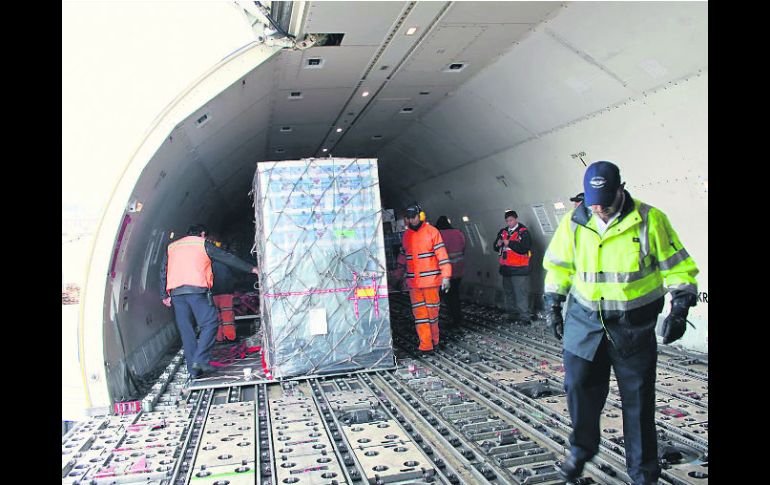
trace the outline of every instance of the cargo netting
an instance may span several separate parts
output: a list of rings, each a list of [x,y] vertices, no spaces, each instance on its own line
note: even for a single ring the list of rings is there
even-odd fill
[[[253,185],[256,230],[254,247],[260,262],[260,304],[265,362],[274,378],[325,374],[392,367],[394,363],[390,325],[387,278],[377,164],[377,159],[350,159],[328,158],[258,163]]]

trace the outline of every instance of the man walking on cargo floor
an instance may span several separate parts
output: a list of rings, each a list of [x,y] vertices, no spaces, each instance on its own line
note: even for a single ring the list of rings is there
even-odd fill
[[[570,456],[565,459],[561,469],[562,479],[572,482],[581,476],[585,463],[598,452],[600,441],[600,418],[609,390],[610,367],[614,369],[622,402],[623,436],[627,468],[634,485],[655,484],[660,474],[655,423],[655,389],[657,350],[655,331],[658,314],[663,310],[665,292],[672,294],[671,311],[662,325],[663,345],[683,337],[688,311],[697,301],[696,265],[682,245],[665,214],[659,210],[631,197],[621,181],[618,167],[611,162],[599,161],[588,166],[584,176],[585,201],[562,219],[544,257],[547,320],[557,338],[564,340],[565,387],[573,431],[570,436]],[[561,304],[570,295],[565,324],[562,318]]]
[[[415,202],[406,209],[407,228],[403,235],[402,244],[406,260],[406,277],[419,342],[419,350],[430,353],[439,343],[439,313],[440,307],[439,288],[445,292],[449,290],[452,271],[449,257],[444,243],[438,230],[426,221],[426,216],[420,205]]]
[[[209,364],[210,356],[218,326],[218,314],[211,295],[211,289],[213,284],[212,259],[234,268],[258,274],[257,268],[218,248],[205,238],[207,230],[203,225],[194,224],[188,229],[186,237],[169,244],[161,266],[160,275],[160,290],[163,304],[169,307],[173,305],[176,323],[180,332],[188,371],[194,379],[205,373],[217,369]],[[196,339],[193,322],[197,323],[200,329],[200,338]]]

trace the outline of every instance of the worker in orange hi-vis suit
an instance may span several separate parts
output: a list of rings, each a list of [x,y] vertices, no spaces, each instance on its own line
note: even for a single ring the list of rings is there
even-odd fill
[[[409,291],[416,328],[420,343],[419,351],[430,352],[439,344],[439,315],[440,305],[439,290],[448,291],[452,274],[451,263],[444,243],[438,230],[425,221],[426,216],[420,205],[415,202],[406,208],[407,229],[404,233],[402,243],[406,259],[406,280]]]

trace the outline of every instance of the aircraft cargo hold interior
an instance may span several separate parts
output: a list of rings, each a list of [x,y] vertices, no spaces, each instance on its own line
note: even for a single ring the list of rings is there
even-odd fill
[[[668,294],[658,319],[654,417],[660,475],[657,484],[708,484],[708,7],[699,2],[310,2],[233,2],[220,6],[234,25],[247,21],[255,40],[230,53],[189,84],[147,127],[126,159],[110,161],[120,166],[95,234],[79,304],[78,365],[89,416],[62,436],[62,483],[106,485],[116,483],[181,484],[558,484],[573,430],[567,394],[563,343],[549,326],[544,258],[562,220],[573,215],[571,197],[583,190],[583,176],[591,163],[606,159],[617,165],[628,195],[664,212],[691,260],[697,265],[697,303],[689,309],[685,334],[671,345],[659,338],[673,298]],[[232,338],[214,344],[212,361],[218,369],[191,376],[172,309],[163,304],[160,278],[169,248],[195,224],[205,225],[207,240],[261,270],[259,274],[236,273]],[[432,352],[421,352],[413,301],[397,274],[408,206],[417,201],[430,227],[444,215],[465,239],[461,325],[443,302],[438,315],[440,342]],[[626,468],[624,410],[614,369],[601,417],[599,450],[573,484],[637,484]],[[530,325],[509,319],[496,237],[512,209],[531,236],[526,304],[533,314]],[[325,310],[320,331],[317,314],[291,300],[316,301],[335,295],[341,313]],[[327,350],[309,350],[316,335],[334,334],[334,325],[352,328]],[[280,185],[271,167],[309,166]],[[334,166],[334,181],[312,193],[312,183],[326,166]],[[357,209],[355,223],[342,222],[340,199]],[[306,328],[286,340],[279,325]],[[340,174],[355,166],[357,178],[345,186]],[[361,255],[355,245],[359,235],[367,244]],[[654,262],[664,270],[679,261],[672,260]],[[307,193],[295,188],[309,179]]]

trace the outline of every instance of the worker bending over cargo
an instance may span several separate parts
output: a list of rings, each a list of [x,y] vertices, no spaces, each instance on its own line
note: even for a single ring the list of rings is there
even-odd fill
[[[450,289],[441,296],[447,305],[452,321],[453,328],[459,328],[462,324],[462,315],[460,297],[460,289],[464,266],[464,258],[466,243],[464,234],[458,229],[452,227],[447,216],[442,215],[437,220],[435,226],[439,231],[444,242],[449,257],[452,270],[450,284]]]
[[[407,229],[404,233],[402,241],[406,262],[406,280],[409,291],[416,328],[420,343],[419,350],[430,353],[439,343],[439,314],[440,306],[439,289],[449,291],[452,269],[445,245],[439,231],[425,220],[426,216],[420,205],[416,202],[406,208]]]
[[[584,201],[562,218],[544,257],[547,320],[557,337],[564,342],[565,387],[573,430],[570,436],[570,456],[565,459],[561,469],[562,478],[571,483],[582,474],[585,463],[597,453],[600,442],[600,417],[609,391],[610,367],[614,370],[622,402],[623,436],[628,473],[635,485],[656,483],[660,473],[655,422],[655,391],[657,348],[655,333],[657,318],[664,306],[664,294],[672,293],[671,310],[662,325],[663,345],[683,337],[688,311],[697,301],[696,265],[683,246],[665,214],[659,210],[631,197],[621,181],[618,167],[611,162],[599,161],[588,166],[584,176]],[[561,305],[569,293],[570,297],[565,322],[562,317]]]
[[[176,323],[180,332],[188,371],[193,378],[199,377],[204,373],[216,370],[209,362],[218,326],[217,310],[214,305],[211,290],[214,280],[212,268],[212,259],[233,268],[257,274],[258,269],[221,249],[205,239],[207,230],[204,225],[194,224],[188,229],[186,237],[169,244],[161,266],[160,275],[160,284],[162,303],[170,308],[173,304]],[[196,339],[194,323],[200,327],[200,336]]]

